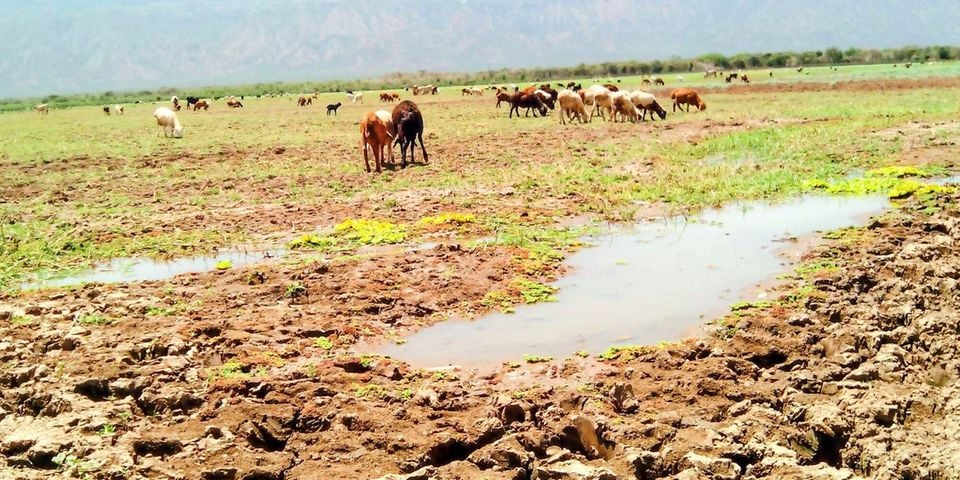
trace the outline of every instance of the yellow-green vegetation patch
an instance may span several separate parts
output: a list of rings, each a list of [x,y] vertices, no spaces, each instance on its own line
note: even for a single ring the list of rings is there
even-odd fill
[[[891,189],[888,193],[889,198],[894,199],[900,199],[907,198],[912,196],[922,200],[929,198],[937,194],[951,192],[955,191],[956,187],[949,186],[925,184],[913,181],[904,181]]]
[[[32,320],[28,317],[20,315],[15,315],[9,319],[9,323],[14,326],[27,325],[32,323]]]
[[[456,225],[472,224],[476,222],[476,218],[474,214],[464,213],[447,212],[434,216],[430,216],[422,218],[416,224],[421,227],[437,226],[449,224]]]
[[[349,219],[342,222],[334,227],[334,235],[346,241],[360,245],[371,245],[394,244],[403,242],[406,238],[406,227],[404,226],[385,221],[365,219]]]
[[[111,323],[112,321],[111,319],[103,315],[99,314],[86,314],[88,315],[83,315],[78,318],[77,322],[84,325],[92,325],[96,326],[105,325]]]
[[[612,346],[599,354],[599,358],[603,360],[630,359],[635,358],[643,354],[648,353],[654,350],[654,347],[639,345],[626,345],[622,346]]]
[[[802,278],[807,278],[822,273],[826,273],[836,271],[839,267],[835,261],[827,259],[821,259],[815,261],[807,262],[800,265],[795,269],[795,273]]]
[[[490,308],[498,308],[503,313],[514,313],[515,311],[513,307],[514,301],[510,294],[502,290],[493,290],[495,291],[488,292],[481,301],[481,305]]]
[[[521,297],[525,303],[530,304],[542,302],[553,302],[557,300],[553,294],[557,292],[557,288],[543,283],[518,277],[513,280],[513,284],[518,290]]]
[[[775,305],[775,303],[770,301],[740,301],[742,302],[737,302],[731,305],[731,311],[735,312],[754,309],[766,309],[771,307]]]
[[[211,369],[208,374],[208,381],[213,381],[219,379],[226,379],[247,377],[249,374],[243,371],[243,366],[240,362],[231,360],[224,363],[221,366]]]
[[[232,261],[228,260],[220,260],[222,261],[218,261],[215,265],[216,270],[226,270],[231,269],[233,265]]]
[[[314,339],[314,346],[320,348],[324,350],[331,350],[334,346],[333,342],[325,336],[321,336]]]
[[[553,360],[553,356],[541,356],[525,354],[523,357],[525,362],[533,364],[534,363],[544,363],[549,362]]]
[[[312,233],[308,233],[288,242],[287,246],[291,249],[303,249],[310,248],[323,249],[337,245],[337,238],[330,236],[320,236]]]

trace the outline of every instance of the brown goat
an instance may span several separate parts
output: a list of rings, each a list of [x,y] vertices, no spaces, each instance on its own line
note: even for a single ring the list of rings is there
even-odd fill
[[[375,166],[375,170],[378,174],[382,171],[383,155],[384,148],[390,148],[392,139],[389,128],[383,120],[374,112],[367,112],[362,119],[360,123],[361,143],[366,170],[369,174],[371,170],[368,155],[368,146],[373,152]]]
[[[194,103],[193,108],[194,111],[198,111],[202,108],[206,112],[209,108],[209,103],[205,100],[198,100],[198,101]]]
[[[654,80],[654,84],[662,86],[666,84],[665,83],[663,79],[659,77],[656,77]]]
[[[312,105],[312,98],[301,96],[298,100],[298,105],[301,106]]]
[[[516,111],[519,118],[519,108],[523,107],[527,109],[525,116],[529,116],[530,108],[534,109],[534,117],[537,117],[537,112],[539,112],[541,116],[546,116],[548,111],[547,107],[539,96],[533,93],[520,92],[512,96],[511,100],[510,119],[514,111]]]
[[[513,95],[504,91],[498,91],[496,95],[497,100],[496,107],[500,108],[502,102],[510,104],[512,101],[512,97]]]
[[[749,79],[747,75],[742,75],[741,78],[742,83],[750,83]]]
[[[228,107],[233,108],[243,108],[243,106],[241,102],[235,99],[228,99],[226,103]]]
[[[676,112],[678,105],[683,111],[683,105],[687,105],[686,111],[689,112],[689,106],[692,105],[696,107],[700,112],[706,109],[706,103],[702,101],[698,94],[695,90],[687,88],[682,88],[671,91],[671,97],[674,101],[673,106],[673,111]]]

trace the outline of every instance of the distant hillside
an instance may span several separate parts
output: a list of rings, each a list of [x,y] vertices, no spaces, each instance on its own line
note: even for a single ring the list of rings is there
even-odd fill
[[[396,71],[468,71],[509,67],[568,65],[627,59],[646,59],[693,56],[706,52],[801,50],[841,46],[886,47],[910,44],[960,44],[960,10],[954,0],[929,0],[920,4],[905,0],[854,2],[847,0],[687,0],[679,3],[654,0],[560,0],[552,2],[525,0],[438,0],[350,1],[330,0],[274,2],[255,0],[224,2],[173,0],[129,3],[118,0],[43,0],[9,4],[0,18],[0,97],[95,91],[290,80],[373,76]]]

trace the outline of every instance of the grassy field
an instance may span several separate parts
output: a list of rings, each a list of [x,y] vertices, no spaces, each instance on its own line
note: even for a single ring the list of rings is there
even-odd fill
[[[207,251],[238,243],[268,245],[285,242],[296,235],[351,218],[379,218],[405,224],[444,211],[475,213],[486,223],[546,224],[581,215],[621,221],[668,211],[685,211],[738,199],[775,198],[799,194],[807,182],[840,177],[865,168],[909,162],[952,167],[951,157],[922,155],[924,146],[948,143],[957,137],[960,90],[950,82],[960,76],[960,62],[911,67],[875,66],[816,67],[801,73],[791,69],[749,72],[754,83],[728,91],[725,82],[700,75],[664,75],[667,89],[653,90],[669,112],[668,88],[683,84],[705,88],[706,112],[669,114],[666,121],[636,125],[595,122],[586,125],[560,126],[556,117],[507,119],[507,108],[495,109],[493,96],[461,97],[458,88],[444,88],[440,95],[414,98],[424,112],[430,163],[376,175],[364,173],[357,122],[363,112],[385,107],[376,101],[377,92],[367,92],[365,105],[345,104],[336,117],[324,114],[323,104],[346,101],[341,94],[324,94],[310,107],[297,107],[295,98],[245,99],[245,108],[233,110],[216,101],[208,112],[180,112],[186,135],[180,140],[158,137],[151,113],[156,105],[127,105],[125,116],[106,116],[96,107],[81,107],[52,111],[46,116],[27,111],[0,115],[0,239],[0,288],[7,291],[36,272],[56,272],[115,257],[144,255],[173,256]],[[796,85],[811,82],[829,85],[809,91],[791,91]],[[639,77],[626,77],[619,84],[631,88],[640,87]],[[849,88],[832,89],[837,82],[862,82]],[[945,77],[947,84],[925,83],[932,77]],[[916,125],[928,126],[915,135]]]

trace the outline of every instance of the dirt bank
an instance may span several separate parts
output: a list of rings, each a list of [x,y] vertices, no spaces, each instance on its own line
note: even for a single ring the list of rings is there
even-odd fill
[[[491,479],[602,478],[955,478],[960,475],[958,371],[957,285],[960,269],[958,196],[923,205],[915,204],[825,246],[809,257],[825,266],[806,283],[784,287],[793,297],[776,304],[738,310],[709,339],[622,352],[608,360],[573,357],[562,362],[508,366],[488,375],[459,371],[419,371],[386,359],[351,355],[351,344],[361,337],[388,337],[442,319],[444,313],[467,310],[512,273],[509,251],[443,248],[402,256],[384,256],[364,264],[278,266],[180,277],[171,283],[99,286],[7,299],[0,314],[0,455],[0,477],[36,479],[65,475],[79,478],[296,479],[362,479],[415,472],[391,478]],[[290,283],[304,284],[305,294],[289,294]]]

